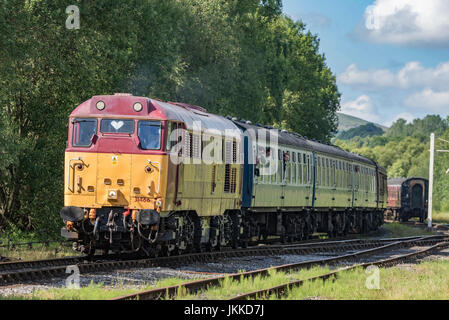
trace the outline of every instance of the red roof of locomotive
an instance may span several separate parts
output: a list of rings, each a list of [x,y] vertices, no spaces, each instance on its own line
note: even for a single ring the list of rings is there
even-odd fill
[[[163,112],[153,104],[148,104],[148,97],[138,97],[130,95],[117,94],[115,95],[106,95],[94,96],[80,105],[71,113],[70,117],[82,117],[103,116],[107,115],[112,117],[117,116],[124,117],[128,116],[134,118],[139,117],[143,117],[147,118],[150,113],[152,118],[165,119],[165,116]],[[143,106],[143,111],[138,112],[133,109],[133,105],[137,102],[140,102]],[[96,105],[99,101],[103,101],[106,106],[104,110],[98,110]]]
[[[221,116],[215,114],[207,113],[204,108],[197,106],[183,103],[165,102],[145,97],[138,97],[126,94],[117,94],[115,95],[108,95],[94,96],[80,105],[71,113],[70,117],[96,117],[119,118],[148,119],[168,120],[179,121],[185,123],[187,129],[193,130],[196,125],[200,124],[202,129],[215,129],[221,132],[229,129],[239,131],[237,126],[231,121]],[[139,112],[134,110],[133,106],[137,101],[143,105],[143,109]],[[105,106],[104,110],[98,110],[96,106],[99,101],[104,102]]]

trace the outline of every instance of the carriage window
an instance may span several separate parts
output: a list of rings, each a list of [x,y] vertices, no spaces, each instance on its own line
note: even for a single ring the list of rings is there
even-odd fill
[[[161,145],[161,125],[160,121],[140,121],[138,128],[138,136],[140,140],[141,148],[145,150],[156,150],[160,149]]]
[[[297,166],[296,162],[293,162],[291,166],[292,171],[291,178],[292,179],[291,182],[292,184],[296,184],[297,182]],[[297,153],[293,152],[293,156],[294,155]]]
[[[306,161],[307,167],[307,180],[306,184],[309,185],[311,181],[311,160],[310,155],[307,155],[307,161],[306,159],[307,163]]]
[[[103,119],[101,120],[100,131],[103,133],[119,133],[130,134],[134,132],[134,120],[114,119]]]
[[[96,134],[97,130],[97,119],[76,119],[72,122],[73,124],[72,139],[72,145],[76,147],[89,147],[92,143],[92,137]]]

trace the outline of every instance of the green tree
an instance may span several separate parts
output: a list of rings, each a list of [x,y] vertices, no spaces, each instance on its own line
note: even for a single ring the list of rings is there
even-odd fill
[[[337,126],[336,112],[339,107],[339,97],[335,77],[327,66],[324,55],[319,53],[319,38],[306,31],[305,25],[282,15],[281,0],[165,0],[95,1],[81,0],[76,3],[80,10],[81,24],[79,30],[69,30],[65,28],[66,7],[74,3],[67,0],[35,0],[31,1],[5,0],[0,3],[0,178],[0,227],[27,229],[46,228],[57,233],[60,222],[58,213],[63,204],[64,149],[67,137],[68,116],[75,107],[93,95],[125,92],[167,100],[181,101],[203,106],[211,112],[242,118],[295,131],[312,138],[328,141]]]

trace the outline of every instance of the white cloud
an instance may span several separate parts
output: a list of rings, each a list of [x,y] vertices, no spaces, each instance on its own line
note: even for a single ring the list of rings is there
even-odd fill
[[[378,88],[390,87],[394,87],[396,85],[395,81],[395,77],[390,71],[386,69],[378,70],[360,70],[355,64],[351,64],[343,73],[338,76],[338,81],[344,84],[353,85],[366,86]]]
[[[363,95],[354,100],[345,102],[343,101],[341,105],[342,107],[341,112],[350,115],[369,121],[376,122],[380,121],[380,118],[377,112],[377,110],[371,98],[367,95]]]
[[[366,8],[364,15],[364,25],[357,30],[364,39],[379,43],[386,43],[398,45],[407,45],[420,46],[424,45],[441,46],[445,46],[449,45],[449,32],[447,32],[449,25],[449,1],[445,0],[376,0],[373,5]]]
[[[447,113],[449,109],[449,91],[435,91],[429,88],[427,88],[420,92],[414,94],[405,100],[405,105],[415,108],[425,108],[435,112],[442,112]]]
[[[425,68],[418,62],[413,61],[408,63],[400,70],[396,74],[387,69],[367,70],[360,70],[355,64],[351,64],[345,71],[338,76],[338,81],[343,84],[365,87],[363,88],[373,90],[387,88],[398,88],[402,89],[425,88],[433,88],[437,90],[443,90],[449,87],[449,61],[440,64],[433,68]]]

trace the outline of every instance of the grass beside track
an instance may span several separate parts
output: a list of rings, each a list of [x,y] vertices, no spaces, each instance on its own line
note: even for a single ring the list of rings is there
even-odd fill
[[[435,223],[444,223],[449,224],[449,212],[433,212],[432,215],[432,221]]]
[[[391,223],[387,223],[382,226],[382,228],[388,232],[387,237],[395,238],[396,237],[422,236],[426,236],[434,234],[434,233],[428,231],[423,228],[411,226],[412,225],[407,225],[401,224],[397,222],[393,222]]]
[[[330,281],[324,282],[320,281],[314,282],[307,282],[304,286],[292,289],[285,298],[290,300],[311,299],[376,300],[410,300],[449,299],[449,279],[447,275],[449,271],[449,260],[437,260],[415,264],[410,264],[402,265],[391,268],[379,268],[379,289],[367,289],[366,282],[373,284],[370,280],[374,273],[367,273],[367,270],[362,269],[358,269],[341,273],[341,276],[334,282]]]
[[[5,247],[0,247],[0,256],[7,257],[11,259],[30,260],[34,260],[56,258],[68,256],[74,256],[81,255],[80,253],[75,251],[70,247],[62,246],[57,243],[50,243],[48,247],[42,244],[35,244],[31,250],[26,246],[19,246],[14,249],[9,250]]]

